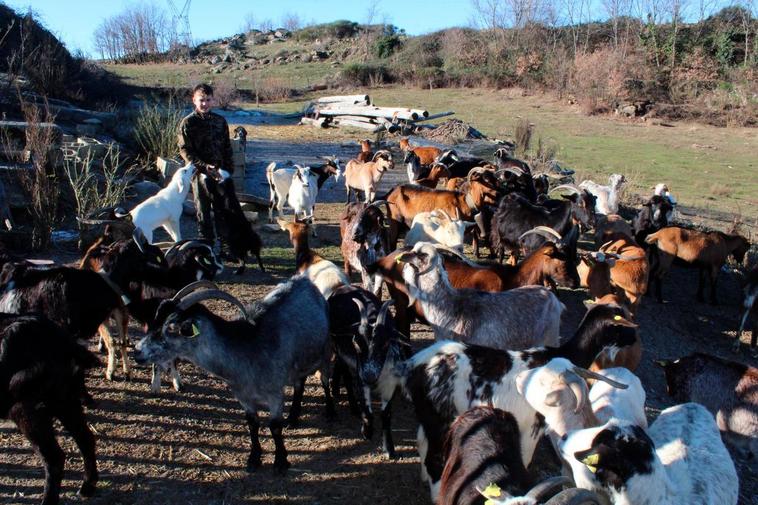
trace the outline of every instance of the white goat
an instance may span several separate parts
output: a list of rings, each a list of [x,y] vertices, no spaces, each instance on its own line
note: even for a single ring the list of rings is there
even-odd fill
[[[645,412],[646,393],[639,378],[627,368],[619,367],[597,370],[598,374],[628,386],[626,389],[619,389],[604,381],[598,381],[590,388],[589,399],[593,412],[600,423],[604,423],[613,418],[628,421],[647,429],[648,424]]]
[[[168,233],[174,242],[181,241],[180,219],[183,209],[183,203],[189,191],[191,178],[195,172],[195,166],[190,163],[179,169],[175,172],[167,186],[154,195],[148,198],[135,207],[130,213],[133,223],[137,228],[141,229],[149,243],[153,243],[153,230],[161,225]]]
[[[406,234],[405,241],[405,246],[413,246],[419,242],[429,242],[443,245],[463,253],[464,241],[464,233],[466,228],[475,224],[474,222],[467,222],[463,221],[459,218],[454,219],[445,211],[441,209],[436,209],[431,212],[422,212],[417,214],[413,219],[410,229]]]
[[[686,403],[663,410],[646,434],[642,427],[625,421],[612,420],[602,426],[570,432],[559,444],[562,455],[571,465],[577,486],[586,489],[598,489],[607,493],[613,504],[658,505],[688,504],[693,505],[735,505],[738,500],[738,478],[732,459],[723,443],[714,418],[703,406],[693,403]]]
[[[302,214],[302,219],[308,221],[312,224],[311,228],[313,236],[316,237],[316,228],[313,224],[313,216],[315,203],[318,193],[317,176],[311,172],[310,168],[294,165],[297,169],[291,183],[287,199],[290,206],[293,210],[295,220]]]
[[[597,213],[604,214],[618,214],[621,188],[626,181],[624,176],[620,174],[612,174],[609,178],[609,186],[601,185],[589,180],[584,181],[579,184],[579,188],[586,190],[596,197],[596,202],[595,209]]]
[[[394,164],[390,152],[386,150],[381,150],[375,153],[372,161],[363,163],[355,159],[348,161],[345,168],[345,183],[347,195],[347,203],[349,203],[351,191],[359,190],[364,192],[366,204],[374,201],[376,194],[376,188],[383,175],[386,170],[394,168]]]

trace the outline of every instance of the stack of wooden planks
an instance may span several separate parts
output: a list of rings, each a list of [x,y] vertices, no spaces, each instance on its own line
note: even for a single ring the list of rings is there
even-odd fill
[[[432,115],[426,110],[400,107],[383,107],[372,105],[368,95],[343,95],[337,96],[322,97],[310,104],[301,120],[301,124],[309,124],[317,127],[338,126],[349,126],[369,130],[375,133],[386,131],[392,133],[399,130],[406,131],[413,130],[417,123],[455,114],[451,111]]]

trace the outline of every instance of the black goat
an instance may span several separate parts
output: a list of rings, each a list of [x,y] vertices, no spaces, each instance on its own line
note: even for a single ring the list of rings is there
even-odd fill
[[[387,232],[387,221],[379,206],[387,202],[382,200],[368,204],[361,202],[350,203],[345,208],[340,217],[341,250],[344,260],[344,268],[346,275],[350,276],[353,269],[357,270],[361,273],[363,288],[377,294],[381,289],[381,279],[368,274],[367,267],[374,264],[379,258],[386,256],[389,251]]]
[[[45,473],[45,486],[42,505],[54,505],[58,503],[64,468],[65,456],[56,439],[53,418],[57,418],[74,439],[81,452],[84,465],[84,481],[78,493],[83,496],[91,496],[94,492],[98,477],[95,453],[95,440],[87,424],[80,401],[80,394],[85,390],[84,371],[98,364],[97,359],[62,329],[41,316],[0,314],[0,418],[10,418],[29,442],[35,452],[43,461]]]
[[[469,173],[472,169],[486,165],[488,162],[482,158],[474,157],[461,158],[454,150],[449,150],[441,153],[437,159],[436,162],[444,164],[450,173],[450,178],[455,178],[459,177],[463,178],[467,177]]]
[[[524,233],[539,226],[543,226],[555,230],[560,236],[568,237],[575,226],[575,221],[589,228],[594,224],[594,197],[585,191],[576,190],[568,195],[563,195],[563,200],[548,200],[542,205],[533,204],[525,197],[517,193],[512,193],[502,198],[493,217],[490,232],[490,240],[493,250],[499,252],[501,262],[507,249],[511,255],[511,263],[515,264],[521,244],[521,238]],[[525,254],[529,254],[542,245],[546,239],[534,233],[523,244]],[[575,257],[577,232],[569,249]]]
[[[382,305],[380,300],[370,292],[353,286],[343,286],[336,289],[328,300],[331,337],[337,354],[337,359],[332,386],[334,395],[339,391],[340,380],[344,379],[351,410],[359,412],[362,418],[362,434],[367,440],[373,436],[373,417],[370,400],[371,391],[378,392],[382,402],[382,426],[384,451],[391,459],[396,457],[391,431],[391,404],[399,383],[391,371],[395,364],[409,357],[409,343],[396,329],[388,310],[393,301],[389,300]],[[354,391],[359,395],[356,407]]]
[[[648,235],[668,226],[673,210],[673,206],[668,198],[658,195],[653,195],[643,206],[637,213],[632,222],[632,226],[635,240],[641,247],[648,248],[645,239]]]
[[[260,236],[253,230],[252,226],[245,216],[238,200],[232,179],[228,178],[212,186],[207,185],[214,190],[210,192],[214,205],[214,212],[218,213],[216,221],[220,234],[228,244],[231,255],[240,263],[235,273],[239,275],[244,273],[248,252],[252,253],[257,259],[261,271],[266,272],[260,256],[262,244]]]
[[[65,267],[56,267],[45,269],[32,267],[22,264],[6,264],[0,274],[0,312],[17,313],[37,312],[60,324],[76,339],[89,339],[97,333],[99,327],[108,351],[108,363],[106,371],[106,379],[112,379],[116,361],[114,343],[106,324],[111,317],[116,324],[118,343],[121,353],[124,374],[129,377],[129,367],[127,359],[127,333],[128,313],[118,287],[104,275],[91,271]]]

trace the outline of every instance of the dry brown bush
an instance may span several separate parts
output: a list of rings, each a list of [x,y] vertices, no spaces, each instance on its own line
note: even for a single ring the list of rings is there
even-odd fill
[[[226,109],[240,99],[240,94],[232,77],[224,76],[213,81],[213,95],[216,106],[222,109]]]
[[[256,99],[256,103],[263,102],[275,102],[282,101],[290,97],[292,93],[292,87],[283,79],[272,77],[258,77],[254,82],[254,89],[253,89]]]

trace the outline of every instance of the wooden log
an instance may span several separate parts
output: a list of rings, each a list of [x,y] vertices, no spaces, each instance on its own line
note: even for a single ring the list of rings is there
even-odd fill
[[[418,122],[431,120],[452,115],[456,114],[455,113],[454,111],[446,111],[448,112],[444,112],[431,115],[421,118],[417,120]]]
[[[386,130],[384,125],[378,125],[373,123],[348,119],[335,118],[334,124],[341,126],[349,126],[369,130],[375,133]]]
[[[428,111],[416,109],[368,106],[343,106],[339,104],[335,104],[324,107],[318,107],[318,115],[336,116],[347,115],[364,116],[378,118],[413,120],[418,120],[419,118],[429,116]]]
[[[370,99],[369,95],[342,95],[340,96],[330,96],[318,98],[316,101],[319,104],[341,103],[357,105],[367,105],[370,103]]]
[[[317,127],[325,128],[327,124],[327,117],[325,116],[317,119],[305,117],[301,117],[300,124],[303,125],[311,125]]]

